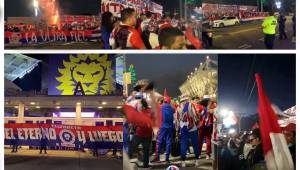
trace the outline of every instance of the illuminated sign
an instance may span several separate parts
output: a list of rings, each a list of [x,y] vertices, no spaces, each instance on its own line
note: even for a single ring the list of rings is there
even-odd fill
[[[48,95],[110,95],[114,93],[115,89],[115,74],[114,70],[115,66],[115,57],[107,54],[103,55],[95,54],[77,54],[73,55],[71,54],[69,55],[56,55],[49,57],[50,61],[49,63],[50,67],[49,75],[48,90]],[[77,90],[80,89],[80,91]]]

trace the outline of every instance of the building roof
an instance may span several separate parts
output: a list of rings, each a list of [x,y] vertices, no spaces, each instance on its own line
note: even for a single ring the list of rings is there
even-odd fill
[[[40,61],[40,60],[35,59],[22,54],[5,54],[5,58],[4,59],[5,63],[4,67],[5,75],[5,79],[10,80],[8,81],[13,81],[18,78],[22,78],[25,75],[31,71],[37,66]]]

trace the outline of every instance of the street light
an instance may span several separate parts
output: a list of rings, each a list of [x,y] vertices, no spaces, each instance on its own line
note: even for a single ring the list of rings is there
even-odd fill
[[[38,16],[38,11],[39,5],[38,0],[33,0],[33,6],[35,10],[35,16]]]
[[[282,2],[278,1],[276,2],[275,3],[275,4],[278,10],[279,9],[281,8],[281,3]]]
[[[230,128],[232,129],[229,129],[228,134],[232,134],[236,133],[236,130],[234,128]]]
[[[220,113],[222,117],[226,117],[228,114],[228,110],[227,109],[223,109],[223,111],[222,109]]]

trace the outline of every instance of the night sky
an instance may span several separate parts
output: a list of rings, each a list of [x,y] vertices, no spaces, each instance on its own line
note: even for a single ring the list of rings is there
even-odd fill
[[[78,15],[85,14],[98,15],[100,11],[100,0],[56,0],[59,2],[59,6],[61,10],[60,12],[63,14]],[[27,17],[34,16],[33,0],[5,0],[5,17]]]
[[[202,54],[141,54],[127,54],[126,57],[126,64],[128,68],[131,63],[135,66],[137,75],[137,79],[147,79],[151,80],[155,82],[155,87],[159,93],[163,93],[164,88],[167,88],[168,95],[172,97],[176,97],[180,95],[179,86],[182,85],[187,78],[187,75],[194,71],[194,68],[199,66],[200,62],[204,62],[206,55]],[[209,55],[212,59],[217,60],[217,55],[213,56],[214,55]]]
[[[283,111],[296,104],[296,62],[295,55],[290,54],[286,55],[273,54],[269,55],[265,54],[257,55],[251,55],[230,54],[226,55],[219,55],[218,60],[219,79],[218,83],[219,109],[225,108],[233,111],[237,113],[241,113],[252,114],[257,113],[257,86],[254,87],[253,93],[248,103],[248,99],[249,95],[255,80],[254,73],[259,73],[263,82],[265,91],[271,102],[279,107]],[[249,80],[249,86],[246,85]]]

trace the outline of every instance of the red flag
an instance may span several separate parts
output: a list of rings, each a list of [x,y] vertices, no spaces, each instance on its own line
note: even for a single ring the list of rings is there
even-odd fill
[[[127,121],[130,123],[140,126],[152,127],[152,121],[151,117],[148,116],[147,113],[145,113],[146,110],[139,112],[133,107],[129,105],[124,105],[123,108],[123,110],[127,117]]]
[[[258,91],[258,96],[259,102],[258,100],[259,124],[264,154],[268,169],[276,170],[280,170],[282,169],[286,170],[290,170],[294,169],[292,159],[289,151],[287,145],[286,141],[282,133],[282,131],[278,123],[278,119],[274,111],[271,106],[270,102],[264,91],[262,82],[259,74],[255,74]]]

